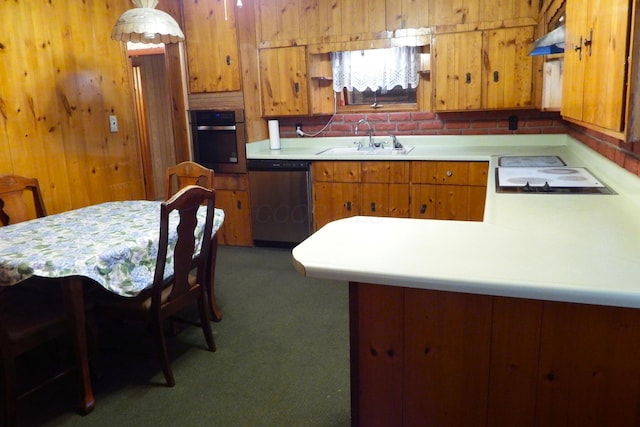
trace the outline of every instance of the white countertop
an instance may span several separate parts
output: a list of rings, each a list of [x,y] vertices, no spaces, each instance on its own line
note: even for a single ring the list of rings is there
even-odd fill
[[[396,160],[485,160],[490,162],[490,168],[484,222],[473,222],[371,217],[354,217],[329,223],[292,250],[294,264],[299,271],[311,277],[471,293],[640,308],[640,178],[619,167],[566,135],[415,137],[398,137],[404,145],[416,145],[408,155],[392,156]],[[555,194],[496,193],[494,171],[500,155],[558,155],[570,166],[587,168],[598,178],[618,193],[614,195],[586,194],[561,195]],[[301,138],[282,141],[282,150],[268,150],[268,140],[248,146],[247,158],[280,158],[326,160],[327,156],[314,155],[321,149],[351,143],[348,138],[317,138],[317,142]],[[372,160],[371,156],[357,155],[356,160]],[[346,159],[332,155],[330,159]]]

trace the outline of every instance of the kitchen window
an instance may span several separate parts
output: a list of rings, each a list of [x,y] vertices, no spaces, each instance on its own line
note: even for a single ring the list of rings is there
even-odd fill
[[[342,94],[342,104],[346,106],[368,106],[372,108],[381,108],[386,104],[407,104],[415,106],[416,102],[416,89],[420,79],[418,74],[419,60],[419,53],[415,47],[393,47],[393,48],[338,52],[331,53],[334,91]]]

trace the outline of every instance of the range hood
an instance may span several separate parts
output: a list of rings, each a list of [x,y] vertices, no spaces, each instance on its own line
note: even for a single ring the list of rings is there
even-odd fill
[[[565,45],[565,25],[563,24],[534,42],[534,46],[529,55],[531,56],[546,55],[556,53],[563,53]]]

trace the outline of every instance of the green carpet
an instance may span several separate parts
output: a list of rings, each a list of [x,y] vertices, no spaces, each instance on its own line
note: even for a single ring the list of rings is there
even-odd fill
[[[212,323],[217,345],[216,353],[207,352],[201,329],[190,327],[169,338],[176,386],[168,389],[146,332],[131,325],[115,337],[103,337],[109,350],[101,349],[97,360],[102,376],[93,381],[96,398],[96,409],[85,417],[73,412],[76,401],[72,378],[62,380],[19,404],[19,425],[82,426],[350,426],[348,315],[348,289],[346,283],[306,278],[293,270],[290,250],[270,248],[245,248],[220,246],[217,264],[216,288],[219,304],[224,316],[220,323]]]

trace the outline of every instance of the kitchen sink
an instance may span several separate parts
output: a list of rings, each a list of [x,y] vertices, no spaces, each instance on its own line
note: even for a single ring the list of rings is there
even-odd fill
[[[334,147],[323,150],[315,154],[320,155],[403,155],[408,153],[415,147],[411,146],[405,146],[401,148],[385,147],[360,147],[354,146],[352,147]]]

